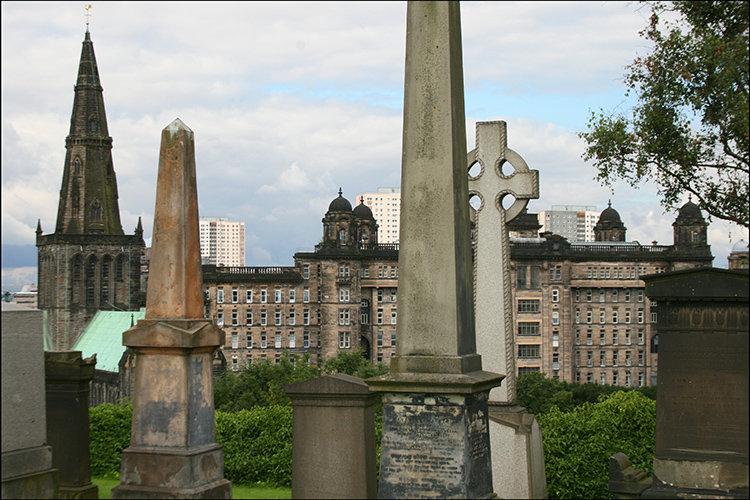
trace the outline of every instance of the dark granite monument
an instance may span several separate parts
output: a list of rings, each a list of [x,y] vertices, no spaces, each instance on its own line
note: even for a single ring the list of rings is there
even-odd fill
[[[644,277],[647,297],[657,302],[657,329],[659,337],[659,367],[653,485],[641,495],[648,498],[748,498],[749,399],[748,330],[750,323],[748,304],[748,272],[709,268],[696,268]]]
[[[45,358],[47,436],[52,449],[53,467],[59,470],[59,489],[58,498],[95,499],[99,498],[97,485],[92,483],[91,475],[89,404],[89,383],[93,379],[96,362],[95,356],[83,360],[81,351],[46,351]]]

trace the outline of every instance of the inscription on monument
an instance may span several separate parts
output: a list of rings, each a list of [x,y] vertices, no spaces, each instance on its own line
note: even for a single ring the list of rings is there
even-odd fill
[[[662,457],[687,458],[692,454],[716,451],[742,454],[747,447],[748,432],[747,427],[747,385],[741,383],[743,371],[747,370],[747,351],[738,353],[735,340],[736,334],[695,332],[689,333],[664,332],[661,336],[659,374],[663,385],[658,389],[668,391],[672,397],[657,406],[657,451]],[[686,447],[685,436],[689,436],[690,446]]]

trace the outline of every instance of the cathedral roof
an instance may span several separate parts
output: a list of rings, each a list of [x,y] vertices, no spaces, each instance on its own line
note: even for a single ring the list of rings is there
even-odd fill
[[[350,203],[347,199],[342,196],[342,191],[343,190],[339,189],[339,196],[332,201],[329,206],[328,211],[331,212],[352,212],[352,207]]]
[[[371,209],[366,205],[364,203],[363,199],[360,199],[360,204],[354,208],[353,212],[359,219],[366,220],[375,220]]]

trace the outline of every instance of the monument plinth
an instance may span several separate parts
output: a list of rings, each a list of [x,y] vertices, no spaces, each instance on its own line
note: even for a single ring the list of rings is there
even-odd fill
[[[481,357],[476,352],[468,190],[459,3],[458,2],[407,2],[407,22],[399,268],[399,322],[397,328],[399,341],[389,374],[366,381],[372,390],[382,393],[384,406],[379,498],[488,498],[493,494],[489,436],[487,400],[490,389],[501,383],[501,375],[482,371]]]
[[[162,131],[146,314],[145,318],[123,333],[123,344],[135,351],[136,359],[131,445],[123,452],[120,485],[112,489],[112,498],[231,498],[231,483],[223,477],[223,455],[221,446],[216,443],[213,392],[212,354],[223,342],[223,333],[208,320],[203,319],[202,280],[200,255],[197,192],[193,132],[178,119]]]

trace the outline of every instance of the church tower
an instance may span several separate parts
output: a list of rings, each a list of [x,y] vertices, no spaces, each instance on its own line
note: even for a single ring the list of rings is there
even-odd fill
[[[622,242],[626,241],[626,228],[623,223],[618,212],[612,208],[610,200],[607,208],[602,212],[598,221],[594,229],[595,237],[595,241],[600,241],[605,242],[609,241],[616,242]]]
[[[140,261],[145,249],[140,218],[134,235],[125,235],[120,222],[116,177],[112,159],[112,139],[109,135],[100,80],[92,41],[87,27],[81,53],[69,133],[66,139],[66,152],[55,232],[44,236],[40,221],[37,228],[39,309],[44,310],[51,348],[55,350],[69,350],[98,310],[137,310],[142,304],[140,284]]]

